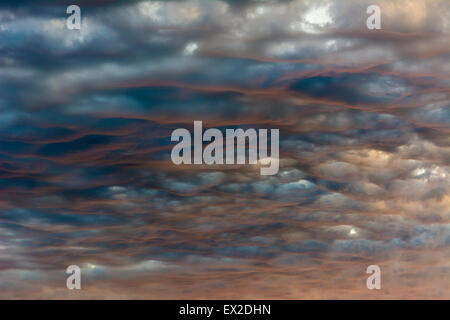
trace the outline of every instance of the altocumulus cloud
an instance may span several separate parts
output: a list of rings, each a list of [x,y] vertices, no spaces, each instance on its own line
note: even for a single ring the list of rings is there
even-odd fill
[[[363,298],[371,296],[363,284],[367,265],[380,264],[387,287],[383,298],[449,298],[450,192],[449,62],[450,4],[447,0],[380,0],[382,30],[366,30],[368,0],[226,1],[77,1],[82,11],[81,31],[65,28],[67,1],[48,1],[39,5],[32,1],[2,1],[0,12],[0,274],[1,298]],[[190,128],[194,120],[202,120],[205,127],[280,128],[280,169],[278,175],[267,177],[251,166],[179,167],[170,162],[171,132],[178,127]],[[70,292],[64,287],[66,266],[78,263],[89,280],[80,292]]]

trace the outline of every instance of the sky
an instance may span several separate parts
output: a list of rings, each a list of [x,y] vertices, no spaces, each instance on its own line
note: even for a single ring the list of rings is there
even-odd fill
[[[78,0],[74,1],[0,1],[0,299],[450,299],[450,1],[444,0],[151,1]],[[226,166],[176,165],[171,162],[171,132],[177,128],[192,128],[194,119],[203,121],[203,128],[235,128],[280,129],[280,169],[277,175],[262,176],[255,165]],[[67,266],[79,265],[82,272],[82,290],[66,289]],[[73,4],[81,7],[81,30],[66,29],[67,6]],[[381,8],[381,30],[368,30],[366,8],[373,3]],[[381,267],[381,290],[367,290],[368,265]]]

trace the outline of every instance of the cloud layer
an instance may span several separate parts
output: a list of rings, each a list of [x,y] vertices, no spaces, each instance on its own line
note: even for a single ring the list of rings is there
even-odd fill
[[[66,6],[73,3],[51,1],[37,5],[32,1],[2,1],[0,13],[0,298],[156,298],[265,298],[269,299],[336,298],[450,298],[450,82],[450,3],[445,0],[378,0],[382,15],[382,30],[366,29],[366,8],[375,1],[145,1],[81,1],[82,30],[66,30]],[[280,128],[280,173],[275,176],[261,176],[255,166],[175,166],[170,159],[170,133],[178,127],[191,128],[194,120],[202,120],[204,127]],[[65,289],[66,267],[74,263],[83,268],[83,290],[74,292]],[[382,269],[382,291],[366,290],[366,268],[375,263]]]

